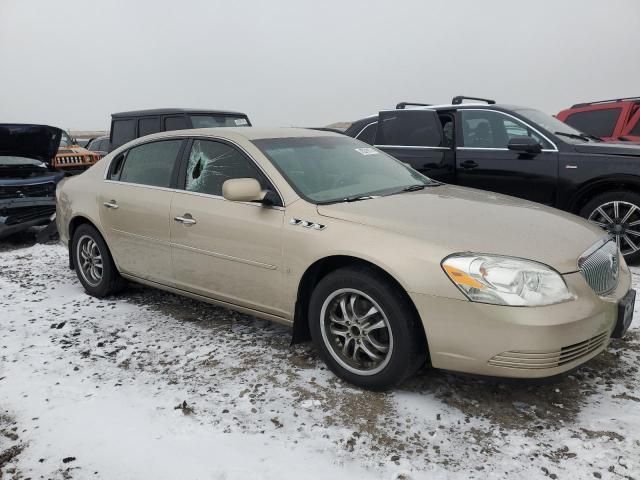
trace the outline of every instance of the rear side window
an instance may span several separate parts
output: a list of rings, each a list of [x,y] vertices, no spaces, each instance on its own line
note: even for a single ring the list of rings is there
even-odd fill
[[[381,112],[375,140],[376,145],[399,146],[422,146],[437,147],[442,146],[442,126],[436,112],[431,110],[405,110],[397,112]]]
[[[373,122],[363,128],[362,130],[355,138],[363,142],[373,145],[375,141],[377,126],[377,122]]]
[[[183,140],[169,140],[144,144],[133,148],[127,152],[119,179],[120,181],[145,185],[161,187],[170,187],[175,164]]]
[[[138,127],[138,136],[140,137],[151,134],[155,133],[160,132],[160,117],[151,117],[149,118],[143,118],[139,120]]]
[[[190,128],[187,122],[186,117],[182,116],[174,116],[172,117],[166,117],[164,121],[165,125],[165,131],[180,130]]]
[[[135,120],[131,119],[125,120],[116,120],[113,122],[112,135],[112,140],[114,147],[120,146],[136,138],[136,124]]]
[[[636,123],[635,125],[629,133],[631,135],[636,136],[640,136],[640,118]]]
[[[572,113],[564,122],[583,132],[600,137],[609,137],[613,135],[615,127],[621,112],[621,108],[613,108],[609,109],[602,109]]]

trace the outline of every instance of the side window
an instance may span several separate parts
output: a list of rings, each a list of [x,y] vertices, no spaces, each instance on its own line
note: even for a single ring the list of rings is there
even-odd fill
[[[636,136],[640,136],[640,118],[639,118],[634,126],[629,133],[631,135]]]
[[[222,185],[226,180],[240,178],[254,178],[259,181],[264,190],[272,189],[264,176],[254,163],[235,148],[224,143],[205,140],[194,140],[186,167],[185,190],[213,195],[222,196]]]
[[[120,146],[136,138],[136,134],[135,129],[136,127],[135,120],[131,119],[126,120],[116,120],[113,122],[112,137],[114,147]]]
[[[569,115],[564,122],[583,132],[600,137],[607,137],[612,136],[617,122],[621,112],[621,108],[612,108],[608,109],[600,109],[573,113]]]
[[[122,169],[124,163],[124,159],[126,155],[125,153],[121,153],[115,158],[111,161],[110,168],[108,178],[110,180],[119,180]]]
[[[144,144],[133,148],[128,151],[122,169],[119,180],[123,182],[127,182],[160,187],[170,187],[172,176],[176,159],[183,140],[169,140]]]
[[[164,122],[165,131],[188,129],[189,127],[187,123],[186,117],[182,116],[173,116],[171,117],[165,117]]]
[[[363,128],[359,134],[355,138],[359,140],[368,144],[373,145],[375,141],[377,127],[378,123],[377,122],[373,122]]]
[[[160,132],[160,117],[151,117],[149,118],[143,118],[138,121],[138,136],[140,137],[151,134],[155,133]]]
[[[534,138],[545,149],[550,149],[554,147],[540,135],[525,124],[516,119],[499,112],[484,110],[469,110],[460,110],[461,126],[462,132],[460,146],[474,148],[493,148],[506,149],[508,144],[509,140],[515,137],[526,136]]]
[[[378,145],[397,146],[413,146],[418,147],[422,146],[437,147],[442,146],[443,139],[442,130],[442,126],[436,112],[432,110],[417,110],[408,110],[385,112],[381,112],[379,116],[379,124],[376,133],[375,143]]]

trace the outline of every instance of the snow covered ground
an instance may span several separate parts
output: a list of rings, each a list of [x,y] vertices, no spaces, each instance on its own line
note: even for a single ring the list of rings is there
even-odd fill
[[[331,479],[604,478],[640,478],[640,322],[637,318],[625,340],[613,341],[607,351],[576,372],[546,384],[498,383],[427,370],[393,393],[366,393],[337,380],[319,361],[310,345],[290,347],[288,329],[236,313],[135,285],[114,299],[98,300],[87,296],[68,267],[65,249],[57,245],[40,245],[0,251],[0,478],[124,479]],[[640,268],[633,283],[640,288]]]

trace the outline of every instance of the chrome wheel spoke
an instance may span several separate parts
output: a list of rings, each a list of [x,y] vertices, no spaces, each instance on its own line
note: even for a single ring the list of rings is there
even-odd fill
[[[627,221],[631,216],[637,209],[637,206],[635,205],[631,205],[628,210],[624,217],[622,218],[621,223],[626,223]]]
[[[341,325],[346,326],[347,322],[346,319],[342,319],[336,316],[335,313],[331,312],[329,315],[331,322]]]
[[[595,210],[609,223],[614,223],[614,222],[604,210],[602,207],[602,205]]]
[[[371,344],[374,348],[381,352],[387,352],[389,349],[389,347],[380,343],[375,339],[369,335],[364,336],[364,340]]]
[[[345,340],[342,348],[342,352],[345,356],[348,355],[348,350],[349,346],[352,341],[355,342],[355,341],[352,337],[348,336],[347,336]]]
[[[631,240],[629,236],[625,234],[623,237],[627,244],[631,247],[632,251],[631,253],[635,252],[638,250],[638,246]]]
[[[376,361],[380,361],[383,357],[382,356],[375,353],[370,349],[368,348],[364,342],[363,342],[359,344],[358,345],[367,356],[371,359]]]
[[[640,236],[640,232],[633,230],[626,230],[626,233],[635,236]]]
[[[368,335],[371,331],[382,328],[385,328],[386,326],[385,322],[383,320],[379,320],[379,321],[373,324],[367,326],[363,328],[363,331]]]
[[[602,228],[606,228],[607,226],[607,224],[593,220],[590,220],[590,222],[595,224],[601,227]]]
[[[331,326],[330,329],[331,334],[338,336],[345,337],[345,339],[348,335],[348,330],[340,330],[335,328],[335,326]]]
[[[346,297],[342,297],[340,301],[340,307],[342,314],[342,319],[346,321],[351,320],[351,319],[348,313],[346,303]]]
[[[619,219],[620,215],[619,214],[619,206],[620,206],[618,201],[614,201],[613,203],[613,207],[614,219]]]

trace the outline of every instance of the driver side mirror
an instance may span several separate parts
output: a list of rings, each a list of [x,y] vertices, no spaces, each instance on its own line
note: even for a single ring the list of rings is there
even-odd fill
[[[227,200],[237,202],[242,202],[263,201],[266,193],[262,190],[259,182],[253,178],[238,178],[225,181],[222,186],[222,191],[223,197]]]
[[[542,152],[542,147],[540,143],[532,137],[526,136],[518,136],[512,138],[508,141],[507,148],[510,150],[523,153],[536,154]]]

